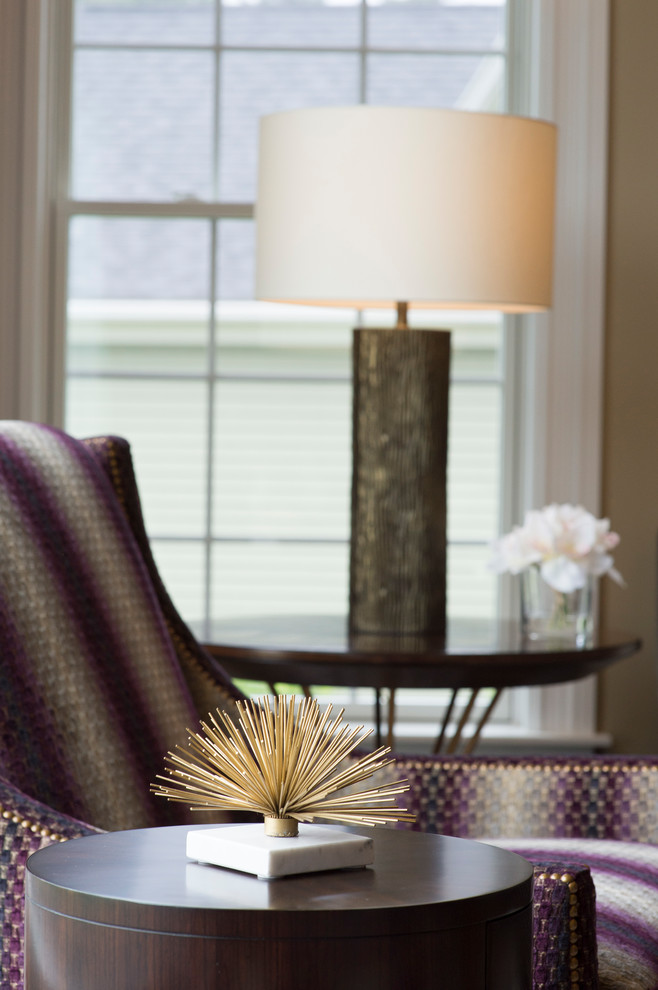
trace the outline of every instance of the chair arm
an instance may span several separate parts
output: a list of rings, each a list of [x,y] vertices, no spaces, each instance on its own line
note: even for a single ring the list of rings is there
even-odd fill
[[[546,862],[534,865],[533,909],[533,986],[535,990],[566,987],[576,990],[597,990],[598,978],[595,897],[594,885],[589,868],[583,864],[564,862]]]
[[[60,813],[26,795],[0,776],[0,860],[3,865],[0,875],[0,916],[2,920],[0,970],[0,986],[9,990],[23,990],[24,899],[25,865],[30,854],[47,845],[101,831]]]

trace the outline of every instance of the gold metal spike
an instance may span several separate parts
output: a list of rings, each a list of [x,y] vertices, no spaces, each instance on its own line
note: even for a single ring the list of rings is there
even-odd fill
[[[373,731],[359,726],[353,729],[343,723],[343,708],[332,721],[333,707],[330,703],[322,714],[316,699],[281,696],[271,701],[266,697],[237,703],[239,716],[237,722],[221,710],[209,715],[209,723],[201,722],[201,732],[189,732],[189,751],[179,747],[165,758],[166,777],[158,775],[157,780],[165,782],[150,785],[153,792],[170,800],[190,804],[193,811],[212,809],[250,811],[272,818],[309,822],[319,818],[344,824],[367,825],[414,820],[414,814],[395,806],[395,796],[408,790],[408,780],[397,780],[363,790],[351,789],[395,761],[385,758],[391,748],[381,747],[372,753],[345,761]]]

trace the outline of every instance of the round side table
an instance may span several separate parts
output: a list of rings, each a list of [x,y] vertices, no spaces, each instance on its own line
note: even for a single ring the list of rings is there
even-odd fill
[[[532,866],[512,853],[472,841],[386,828],[375,829],[375,865],[364,869],[325,872],[270,881],[190,861],[185,854],[186,826],[98,834],[45,848],[29,858],[26,874],[26,990],[212,990],[397,990],[406,985],[418,990],[441,987],[459,990],[529,990],[531,983],[531,926]]]

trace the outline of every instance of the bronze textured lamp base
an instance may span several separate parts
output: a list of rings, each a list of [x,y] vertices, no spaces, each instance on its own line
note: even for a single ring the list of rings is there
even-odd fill
[[[446,635],[446,492],[450,335],[448,331],[368,328],[355,330],[353,346],[353,461],[350,583],[350,629],[355,632]]]

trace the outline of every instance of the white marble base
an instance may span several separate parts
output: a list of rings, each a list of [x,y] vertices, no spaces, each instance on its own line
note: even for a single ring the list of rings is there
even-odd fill
[[[346,832],[339,826],[322,826],[300,823],[298,836],[293,838],[268,837],[264,833],[264,824],[247,824],[189,831],[187,837],[186,853],[190,859],[253,874],[266,880],[290,875],[370,865],[374,860],[374,846],[372,838]]]

